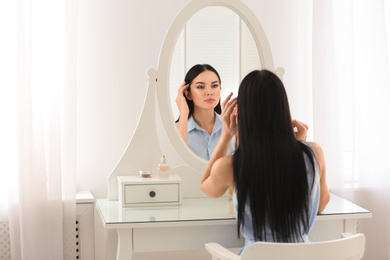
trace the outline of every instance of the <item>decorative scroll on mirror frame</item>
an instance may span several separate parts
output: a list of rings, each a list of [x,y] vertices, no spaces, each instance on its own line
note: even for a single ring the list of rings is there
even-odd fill
[[[158,70],[150,69],[148,71],[149,81],[147,94],[141,116],[136,129],[126,149],[118,163],[108,177],[108,200],[118,200],[118,187],[117,176],[124,175],[136,175],[138,170],[145,169],[156,163],[161,155],[157,133],[156,120],[159,115],[170,142],[176,151],[189,166],[197,172],[202,173],[207,163],[207,161],[200,158],[194,154],[182,139],[176,126],[171,107],[170,94],[170,73],[172,58],[176,43],[183,28],[188,21],[195,14],[202,9],[211,6],[220,6],[228,8],[240,16],[241,19],[245,22],[253,37],[258,51],[261,67],[268,70],[273,71],[282,79],[284,71],[282,68],[275,69],[271,50],[265,33],[260,23],[254,13],[243,3],[239,0],[193,0],[186,6],[182,10],[173,21],[166,35],[159,57]],[[156,98],[158,102],[158,109],[160,113],[156,112],[155,102]]]

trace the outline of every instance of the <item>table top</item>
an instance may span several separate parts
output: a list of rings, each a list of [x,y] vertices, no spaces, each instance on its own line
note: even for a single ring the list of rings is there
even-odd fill
[[[121,201],[110,201],[106,199],[97,199],[96,203],[102,218],[106,225],[117,224],[138,224],[179,222],[208,221],[219,221],[223,220],[229,222],[236,223],[232,200],[227,197],[213,198],[203,197],[205,198],[183,198],[181,206],[154,206],[122,207]],[[345,219],[360,218],[371,218],[371,212],[351,202],[331,193],[331,198],[325,210],[316,217],[319,219],[336,219],[341,218]]]
[[[318,213],[317,218],[325,218],[329,219],[333,216],[337,216],[344,215],[343,217],[346,218],[370,218],[372,217],[372,213],[368,210],[361,207],[351,202],[336,195],[331,193],[330,200],[328,204],[324,210],[319,214]],[[349,217],[345,216],[346,215],[350,216]]]

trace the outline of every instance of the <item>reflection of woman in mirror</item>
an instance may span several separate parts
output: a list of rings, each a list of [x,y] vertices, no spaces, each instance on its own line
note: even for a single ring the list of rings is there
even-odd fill
[[[223,131],[218,144],[213,153],[201,178],[201,189],[211,197],[218,197],[223,195],[229,187],[233,187],[233,201],[237,218],[238,228],[241,235],[245,240],[245,247],[256,241],[291,242],[309,242],[308,234],[318,212],[322,211],[328,203],[330,197],[326,181],[326,172],[324,155],[320,145],[312,142],[297,141],[291,126],[291,118],[287,96],[283,84],[275,74],[266,70],[252,72],[244,78],[239,88],[238,97],[231,100],[227,98],[222,104]],[[239,130],[239,145],[234,155],[226,155],[230,141]]]
[[[188,145],[191,150],[201,158],[208,160],[213,152],[217,144],[222,132],[222,123],[220,115],[221,111],[220,101],[221,85],[221,80],[217,71],[211,66],[207,64],[197,64],[190,69],[187,73],[184,81],[179,88],[176,100],[180,114],[177,122],[177,126],[181,136]],[[236,142],[233,136],[226,153],[230,154],[234,151]]]

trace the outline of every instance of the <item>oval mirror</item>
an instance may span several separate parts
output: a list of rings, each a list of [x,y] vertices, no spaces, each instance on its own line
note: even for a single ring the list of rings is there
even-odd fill
[[[202,172],[206,165],[207,161],[200,158],[192,152],[182,139],[174,123],[177,118],[177,112],[174,108],[176,105],[174,101],[177,94],[177,89],[182,81],[187,70],[193,65],[197,63],[208,63],[216,68],[221,73],[222,87],[226,89],[225,93],[229,93],[228,87],[224,87],[226,83],[231,85],[231,89],[237,88],[241,78],[241,73],[237,75],[239,80],[229,79],[230,75],[222,74],[217,66],[215,61],[206,59],[207,54],[198,61],[193,60],[179,61],[176,65],[177,59],[176,55],[180,48],[183,35],[189,26],[194,26],[190,23],[198,20],[197,16],[201,17],[222,7],[229,10],[223,11],[225,15],[240,25],[239,30],[242,26],[252,38],[252,44],[255,48],[261,68],[274,71],[281,77],[281,72],[275,71],[273,63],[272,55],[267,38],[259,22],[254,14],[246,5],[239,1],[235,0],[193,0],[180,12],[173,22],[167,34],[161,50],[158,67],[157,82],[157,95],[159,110],[161,115],[162,121],[170,141],[177,151],[188,164],[196,170]],[[222,93],[221,98],[223,99],[227,94]],[[238,66],[234,62],[230,66]],[[171,76],[175,73],[179,76]],[[192,17],[196,18],[189,22]],[[174,83],[175,80],[180,83]],[[237,41],[237,38],[232,37]],[[233,56],[238,55],[233,53]]]

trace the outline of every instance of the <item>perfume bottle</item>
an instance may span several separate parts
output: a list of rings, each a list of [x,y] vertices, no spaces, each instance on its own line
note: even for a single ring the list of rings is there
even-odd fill
[[[161,161],[158,166],[159,179],[160,178],[165,178],[165,179],[169,177],[169,165],[166,161],[166,158],[164,154],[161,159]]]

